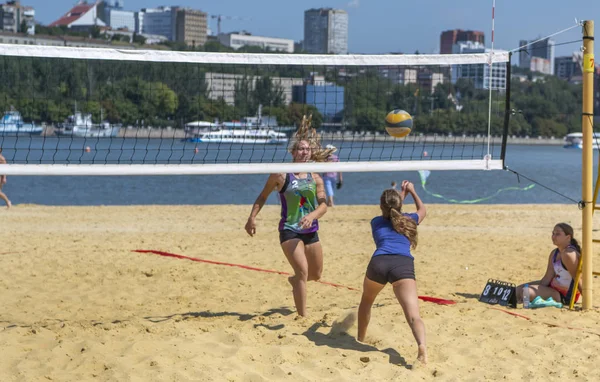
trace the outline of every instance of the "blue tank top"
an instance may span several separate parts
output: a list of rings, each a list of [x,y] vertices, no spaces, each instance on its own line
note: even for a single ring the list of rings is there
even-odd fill
[[[283,187],[280,192],[281,208],[281,219],[279,225],[279,231],[290,230],[299,233],[310,233],[318,231],[318,221],[314,220],[311,226],[306,229],[299,228],[299,221],[306,215],[312,212],[317,208],[316,183],[311,174],[309,172],[306,178],[301,179],[296,177],[292,173],[288,173]]]
[[[376,249],[373,254],[373,256],[384,255],[401,255],[413,258],[410,249],[411,245],[409,239],[404,235],[395,230],[390,220],[386,219],[382,216],[374,217],[371,222],[373,239],[376,245]],[[417,213],[404,213],[402,214],[418,223],[419,218]]]

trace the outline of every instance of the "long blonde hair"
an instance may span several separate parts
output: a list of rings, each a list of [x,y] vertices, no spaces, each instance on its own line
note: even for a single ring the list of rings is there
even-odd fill
[[[321,137],[312,126],[312,115],[308,116],[304,115],[299,127],[293,137],[289,148],[289,152],[295,151],[301,141],[307,141],[311,150],[311,161],[320,162],[325,162],[332,153],[336,151],[336,148],[325,149],[321,147]]]
[[[410,242],[413,249],[416,248],[418,240],[417,223],[412,219],[402,214],[402,199],[399,191],[394,189],[386,189],[382,194],[380,198],[380,206],[383,218],[390,220],[395,231],[406,236]]]

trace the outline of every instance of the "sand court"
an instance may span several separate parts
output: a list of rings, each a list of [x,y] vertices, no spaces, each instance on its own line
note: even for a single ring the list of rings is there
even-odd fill
[[[541,277],[552,245],[550,236],[553,225],[561,220],[574,225],[576,238],[581,239],[580,210],[568,205],[499,205],[477,206],[428,205],[428,216],[419,229],[419,247],[414,251],[419,295],[455,300],[455,306],[419,301],[428,336],[429,365],[411,371],[417,347],[390,286],[381,293],[375,304],[366,344],[355,341],[356,323],[342,321],[356,311],[361,292],[319,283],[308,284],[308,318],[297,318],[286,275],[136,252],[140,250],[162,251],[190,257],[277,271],[292,272],[279,246],[277,230],[278,206],[266,206],[257,219],[257,236],[249,238],[243,228],[251,206],[162,206],[56,207],[21,205],[0,213],[2,245],[0,249],[0,381],[36,380],[80,381],[221,380],[250,381],[273,380],[389,380],[399,378],[419,380],[552,380],[557,379],[599,380],[595,361],[600,350],[599,309],[584,312],[550,308],[536,310],[508,309],[531,318],[527,320],[495,309],[477,300],[488,277],[519,283]],[[378,206],[336,206],[321,219],[320,235],[324,250],[323,280],[361,290],[364,271],[374,248],[368,223],[378,212]],[[595,290],[594,306],[598,306],[599,291]],[[595,257],[596,269],[600,269],[600,259]]]

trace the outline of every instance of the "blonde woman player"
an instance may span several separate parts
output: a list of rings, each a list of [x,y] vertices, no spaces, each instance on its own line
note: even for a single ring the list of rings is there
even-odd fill
[[[245,227],[246,232],[252,237],[256,232],[256,217],[266,202],[269,194],[274,190],[278,191],[281,202],[281,218],[279,224],[279,236],[281,247],[294,272],[294,276],[290,277],[289,281],[293,289],[293,296],[298,315],[306,317],[307,281],[319,281],[323,268],[323,258],[322,249],[318,234],[318,221],[327,211],[326,197],[322,178],[316,173],[285,173],[271,174],[267,180],[263,189],[254,203]],[[310,125],[311,119],[304,117],[301,125],[294,138],[290,151],[294,162],[301,163],[312,161],[325,161],[331,150],[321,150],[317,133]]]
[[[371,314],[371,308],[377,296],[388,282],[392,284],[393,290],[404,312],[405,317],[412,331],[418,346],[418,360],[423,363],[427,363],[425,327],[419,313],[417,289],[415,277],[414,260],[410,250],[417,246],[417,225],[421,223],[427,214],[425,206],[415,191],[413,183],[404,180],[401,186],[401,190],[388,189],[383,192],[380,198],[381,215],[372,219],[371,224],[373,237],[376,247],[366,271],[363,287],[363,292],[358,311],[358,341],[364,341]],[[416,213],[402,213],[403,200],[406,194],[410,194],[415,202]]]

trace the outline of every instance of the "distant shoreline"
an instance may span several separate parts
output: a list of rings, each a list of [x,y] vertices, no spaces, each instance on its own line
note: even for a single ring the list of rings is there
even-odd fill
[[[184,139],[186,136],[184,129],[177,129],[167,128],[163,129],[153,128],[122,128],[118,136],[124,138],[172,139]],[[455,136],[433,135],[422,136],[418,135],[410,136],[402,139],[407,142],[414,143],[469,143],[484,142],[483,136]],[[382,133],[376,134],[371,133],[363,134],[354,134],[348,133],[344,134],[339,133],[321,133],[322,141],[349,141],[372,142],[389,141],[390,137]],[[507,144],[528,145],[553,145],[555,146],[564,145],[564,141],[562,138],[534,137],[508,137]],[[45,136],[54,136],[54,128],[51,126],[47,126],[42,135]],[[502,137],[496,136],[492,138],[491,143],[496,144],[502,144]]]

